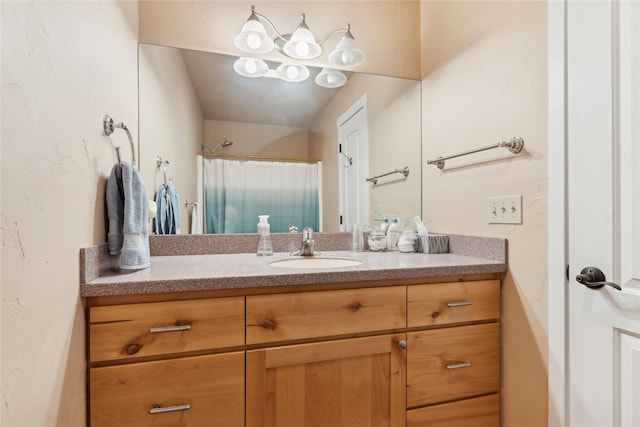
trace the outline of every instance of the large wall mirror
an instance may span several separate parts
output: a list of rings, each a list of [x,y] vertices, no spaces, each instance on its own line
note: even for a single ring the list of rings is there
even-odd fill
[[[366,162],[359,172],[357,188],[366,193],[358,222],[376,227],[383,215],[408,219],[421,214],[421,81],[345,71],[346,83],[338,88],[321,87],[315,83],[315,76],[322,71],[311,66],[309,79],[296,83],[268,77],[252,78],[240,76],[234,70],[235,56],[153,45],[139,44],[139,102],[140,168],[150,198],[165,181],[172,183],[180,194],[182,234],[191,232],[192,207],[184,204],[198,201],[203,208],[203,157],[243,160],[284,159],[288,161],[320,161],[320,231],[329,232],[345,231],[339,222],[344,203],[339,200],[341,178],[350,166],[349,160]],[[359,103],[366,105],[366,159],[353,148],[351,153],[339,153],[340,128],[339,124]],[[200,220],[208,214],[202,208],[198,215]],[[365,179],[382,175],[375,183]],[[389,173],[398,170],[408,170],[407,176],[403,173]],[[278,63],[269,63],[270,67],[276,68]],[[224,138],[233,143],[222,144]],[[352,193],[347,198],[356,200]]]

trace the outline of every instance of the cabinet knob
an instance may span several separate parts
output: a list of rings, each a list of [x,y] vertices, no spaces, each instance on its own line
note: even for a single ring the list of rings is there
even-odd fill
[[[406,340],[402,340],[397,343],[399,348],[403,350],[405,350],[407,347],[407,342]]]

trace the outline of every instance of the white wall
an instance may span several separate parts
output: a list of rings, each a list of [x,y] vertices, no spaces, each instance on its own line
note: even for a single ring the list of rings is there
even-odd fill
[[[228,147],[219,146],[215,152],[215,156],[249,156],[274,157],[296,159],[307,159],[309,155],[309,130],[305,128],[292,127],[288,126],[212,120],[205,120],[205,145],[212,149],[216,146],[222,137],[226,136],[234,144]]]
[[[104,193],[106,179],[115,161],[113,144],[121,146],[124,159],[130,158],[129,142],[123,130],[117,130],[110,138],[103,135],[102,118],[105,113],[126,124],[137,139],[137,2],[89,1],[76,2],[40,1],[2,1],[1,6],[2,58],[1,191],[2,264],[1,281],[2,313],[2,364],[1,425],[14,427],[53,426],[85,426],[85,333],[83,308],[79,294],[79,248],[106,241]]]
[[[140,168],[145,184],[148,197],[153,199],[158,188],[164,181],[164,165],[158,168],[156,160],[158,156],[164,161],[169,161],[166,171],[167,180],[172,182],[178,192],[180,199],[182,233],[186,235],[189,231],[191,209],[184,205],[185,200],[192,202],[197,200],[197,184],[196,157],[204,140],[204,118],[193,87],[179,49],[171,49],[150,45],[141,45],[139,63],[139,113],[140,141],[144,141],[140,146]]]
[[[323,219],[324,231],[339,231],[338,204],[339,183],[338,140],[337,119],[365,94],[367,95],[367,107],[370,151],[369,158],[369,176],[378,175],[407,166],[411,169],[409,176],[405,179],[399,174],[380,179],[379,185],[370,185],[370,224],[373,228],[380,223],[373,220],[372,207],[377,204],[383,207],[384,214],[390,216],[396,214],[400,218],[411,219],[420,212],[421,161],[420,156],[420,86],[419,81],[366,74],[353,74],[346,85],[341,88],[325,107],[312,124],[310,139],[310,157],[323,159]]]
[[[537,427],[547,425],[547,97],[547,4],[543,1],[452,1],[444,2],[422,1],[421,6],[422,23],[423,119],[423,217],[434,231],[508,238],[508,270],[502,285],[502,424],[506,426]],[[489,225],[487,218],[487,197],[521,194],[523,198],[523,225]],[[525,139],[524,152],[514,157],[504,148],[448,161],[444,172],[426,164],[426,160],[508,140],[515,135]]]

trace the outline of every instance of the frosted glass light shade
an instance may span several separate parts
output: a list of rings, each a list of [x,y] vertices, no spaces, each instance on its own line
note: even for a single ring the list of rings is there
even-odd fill
[[[243,76],[252,78],[261,77],[265,75],[269,70],[268,66],[264,60],[253,58],[242,57],[234,62],[234,70],[239,74]]]
[[[347,82],[347,77],[343,73],[338,70],[323,68],[320,73],[316,76],[315,81],[317,85],[327,88],[335,88],[343,86]]]
[[[303,65],[287,63],[283,63],[277,67],[276,72],[277,76],[281,79],[288,82],[300,82],[305,80],[309,77],[310,73],[308,68]]]
[[[310,59],[317,58],[322,52],[320,45],[315,40],[312,34],[303,22],[294,32],[289,40],[284,44],[283,49],[284,52],[287,56],[298,59]]]
[[[341,66],[355,66],[359,65],[364,61],[366,57],[363,51],[358,48],[353,38],[346,34],[338,43],[335,49],[330,53],[329,57],[330,63]]]
[[[234,45],[239,49],[251,53],[267,53],[274,49],[274,42],[268,35],[263,25],[256,19],[251,18],[243,25],[241,32],[234,37]]]

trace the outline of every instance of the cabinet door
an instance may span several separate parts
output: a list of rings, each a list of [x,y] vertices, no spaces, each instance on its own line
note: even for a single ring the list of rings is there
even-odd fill
[[[152,427],[184,427],[191,426],[244,427],[244,352],[235,352],[224,354],[190,357],[106,367],[91,368],[89,382],[91,427],[114,427],[119,426]]]
[[[405,350],[401,349],[399,343],[406,338],[404,334],[387,335],[262,349],[247,352],[246,409],[247,427],[279,427],[283,426],[346,427],[356,426],[369,427],[385,426],[398,427],[405,425],[406,389]]]

